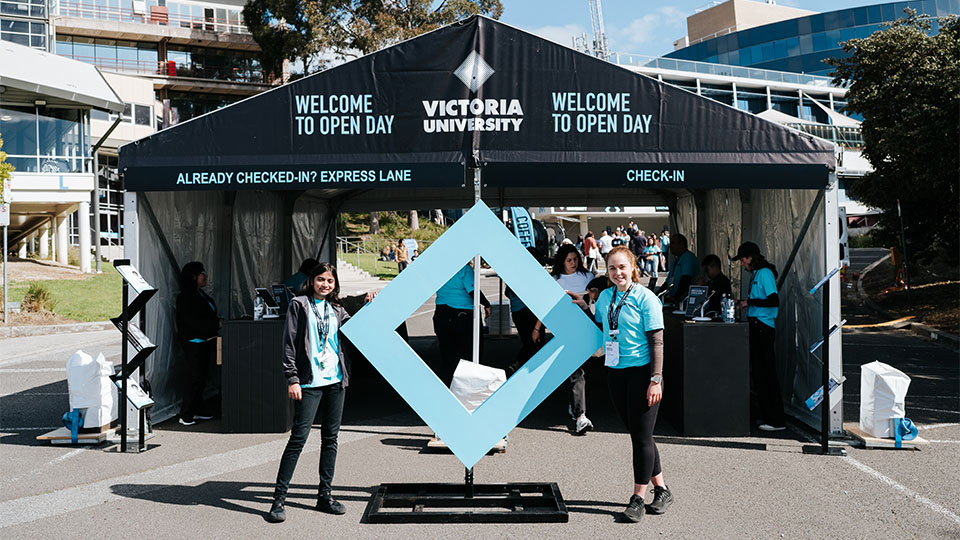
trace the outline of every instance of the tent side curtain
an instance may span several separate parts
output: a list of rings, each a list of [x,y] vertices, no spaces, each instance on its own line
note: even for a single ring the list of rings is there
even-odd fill
[[[460,187],[462,167],[484,167],[487,185],[510,186],[575,185],[617,187],[646,186],[690,188],[733,187],[822,188],[835,163],[833,145],[484,17],[475,16],[169,128],[120,149],[120,165],[128,189],[135,191],[192,190],[277,190]]]

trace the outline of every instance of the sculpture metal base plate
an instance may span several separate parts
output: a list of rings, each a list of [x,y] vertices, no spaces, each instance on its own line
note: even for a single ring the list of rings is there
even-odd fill
[[[570,519],[557,483],[530,483],[476,484],[469,486],[459,483],[398,483],[394,484],[382,484],[371,499],[366,512],[366,522],[375,524],[388,523],[566,523]],[[472,497],[466,494],[472,488]]]

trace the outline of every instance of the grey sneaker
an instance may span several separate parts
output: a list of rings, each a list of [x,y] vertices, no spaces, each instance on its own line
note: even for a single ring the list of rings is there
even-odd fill
[[[266,519],[271,523],[279,523],[285,521],[285,517],[284,499],[278,498],[274,500]]]
[[[652,501],[648,506],[648,511],[652,514],[663,514],[668,507],[674,502],[674,498],[668,487],[653,486],[654,497]]]
[[[623,514],[626,519],[632,522],[636,523],[640,522],[645,512],[644,502],[643,498],[635,494],[631,498]]]
[[[330,495],[328,495],[319,497],[316,507],[317,510],[326,513],[338,515],[345,514],[346,510],[343,504],[337,501]]]
[[[181,417],[179,420],[179,423],[184,426],[191,426],[196,424],[196,420],[192,419],[186,419]]]
[[[583,414],[576,420],[576,424],[575,435],[585,435],[587,431],[592,430],[594,427],[591,421]]]
[[[785,426],[776,426],[764,423],[758,426],[761,431],[772,432],[777,432],[785,430]]]

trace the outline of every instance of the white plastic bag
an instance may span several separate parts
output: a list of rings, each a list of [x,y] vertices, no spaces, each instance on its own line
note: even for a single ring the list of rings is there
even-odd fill
[[[66,367],[70,409],[83,408],[87,409],[83,428],[99,428],[112,422],[117,416],[116,408],[117,394],[116,387],[109,378],[113,371],[113,365],[105,359],[102,353],[95,359],[79,349],[67,362]]]
[[[894,436],[891,419],[905,417],[905,399],[911,378],[899,370],[881,362],[876,361],[861,366],[861,392],[860,415],[860,429],[871,436],[885,438]]]
[[[472,412],[478,407],[506,381],[505,370],[493,368],[469,361],[460,360],[452,381],[450,390],[460,401],[469,412]]]

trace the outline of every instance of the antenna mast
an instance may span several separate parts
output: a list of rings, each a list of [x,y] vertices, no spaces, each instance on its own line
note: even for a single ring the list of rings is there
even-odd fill
[[[593,34],[593,55],[603,59],[608,59],[609,55],[603,20],[601,0],[588,0],[590,9]]]

